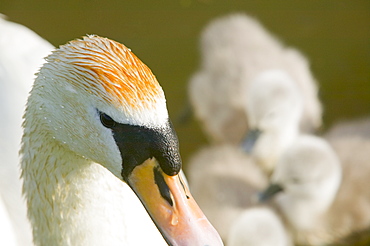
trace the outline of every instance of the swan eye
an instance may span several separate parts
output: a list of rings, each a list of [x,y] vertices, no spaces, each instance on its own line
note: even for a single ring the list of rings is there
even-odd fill
[[[108,128],[111,128],[115,126],[116,124],[116,123],[111,117],[104,113],[100,113],[100,120],[103,125]]]

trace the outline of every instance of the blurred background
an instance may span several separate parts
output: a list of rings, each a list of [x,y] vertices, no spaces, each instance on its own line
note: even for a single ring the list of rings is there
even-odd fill
[[[131,48],[134,53],[151,68],[165,91],[170,115],[173,122],[180,115],[187,101],[187,81],[199,65],[199,53],[198,46],[199,36],[204,26],[214,18],[237,12],[243,12],[258,18],[266,28],[287,45],[299,49],[310,60],[312,71],[319,83],[320,97],[324,106],[324,130],[339,120],[370,116],[370,0],[364,0],[313,0],[307,1],[287,0],[283,1],[267,0],[235,0],[231,1],[211,0],[161,0],[155,1],[113,0],[57,0],[53,1],[35,0],[0,0],[0,13],[5,14],[9,20],[25,25],[56,46],[87,34],[98,34],[120,42]],[[207,142],[197,121],[193,119],[186,124],[174,124],[180,140],[181,152],[185,166],[190,155]]]

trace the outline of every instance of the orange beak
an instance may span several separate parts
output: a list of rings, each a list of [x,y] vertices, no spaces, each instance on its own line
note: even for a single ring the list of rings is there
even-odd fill
[[[128,178],[128,182],[143,204],[165,239],[169,245],[177,246],[207,246],[223,245],[222,241],[217,232],[207,219],[191,195],[186,185],[181,179],[179,175],[169,176],[163,172],[155,158],[151,158],[146,160],[143,164],[136,166]]]

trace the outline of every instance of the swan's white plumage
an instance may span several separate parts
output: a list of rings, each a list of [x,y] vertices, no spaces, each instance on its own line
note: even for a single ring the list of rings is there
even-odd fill
[[[206,27],[202,34],[200,46],[201,52],[201,63],[200,68],[192,77],[189,84],[189,96],[196,115],[204,125],[204,129],[212,141],[221,142],[238,143],[246,132],[248,128],[247,121],[248,116],[245,111],[246,86],[257,76],[265,71],[279,69],[288,74],[296,84],[303,98],[303,113],[300,121],[301,129],[311,130],[321,126],[321,106],[317,96],[318,92],[316,82],[311,73],[307,59],[298,51],[292,48],[287,48],[266,31],[264,27],[256,20],[246,15],[240,14],[233,14],[213,21]]]
[[[26,216],[26,206],[24,201],[21,197],[21,185],[19,167],[19,159],[18,154],[22,131],[21,127],[22,117],[27,97],[35,77],[35,73],[44,61],[43,58],[52,51],[53,46],[26,27],[19,24],[8,21],[4,18],[0,18],[0,111],[2,116],[0,120],[0,193],[4,202],[5,209],[12,224],[11,226],[14,230],[14,236],[17,241],[17,245],[26,246],[32,244],[32,239],[30,226]],[[1,239],[5,239],[10,234],[2,230],[0,234]],[[5,229],[5,220],[0,220],[1,227]],[[1,245],[9,245],[9,242]]]
[[[23,189],[28,202],[29,216],[32,223],[35,245],[165,245],[165,242],[140,202],[127,185],[116,177],[121,177],[121,157],[110,130],[101,124],[97,110],[107,113],[115,120],[121,123],[144,125],[151,127],[159,127],[168,117],[163,91],[153,75],[141,86],[133,87],[135,91],[126,96],[115,93],[109,81],[100,80],[108,76],[103,69],[120,69],[119,66],[109,66],[109,62],[116,62],[119,57],[130,51],[124,46],[107,39],[91,36],[63,46],[47,58],[48,63],[41,68],[27,103],[21,152],[22,156],[22,174],[24,181]],[[139,66],[140,70],[137,74],[122,75],[119,86],[129,90],[130,84],[146,76],[151,71],[143,64],[134,63],[136,58],[130,53],[132,63],[126,66]],[[106,67],[97,67],[99,58],[106,62]],[[138,107],[132,106],[137,103]],[[146,232],[144,237],[142,231]]]
[[[3,245],[11,246],[15,246],[19,245],[17,242],[15,231],[16,231],[13,224],[11,219],[9,216],[8,208],[6,207],[2,198],[1,196],[0,198],[0,225],[1,231],[0,244]]]

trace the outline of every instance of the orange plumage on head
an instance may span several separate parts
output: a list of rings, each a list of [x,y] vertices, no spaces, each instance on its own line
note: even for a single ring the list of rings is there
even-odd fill
[[[140,106],[147,108],[153,106],[158,98],[164,98],[164,93],[156,78],[148,67],[138,58],[124,45],[106,38],[91,35],[83,38],[82,40],[75,40],[63,46],[57,51],[58,55],[68,59],[68,63],[73,67],[75,72],[80,76],[85,77],[84,82],[90,85],[85,87],[91,89],[90,93],[101,92],[103,88],[107,95],[102,97],[110,103],[117,104],[126,103],[134,109]],[[72,49],[73,52],[68,52]]]

